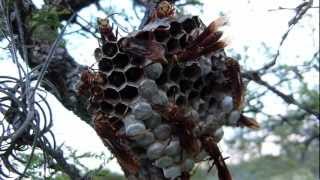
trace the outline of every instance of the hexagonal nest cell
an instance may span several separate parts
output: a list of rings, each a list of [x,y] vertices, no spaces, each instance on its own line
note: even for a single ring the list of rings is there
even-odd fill
[[[120,89],[120,95],[122,100],[125,101],[132,101],[133,99],[137,98],[139,94],[138,93],[138,88],[135,87],[130,85],[125,86],[121,91]]]
[[[112,60],[113,63],[115,68],[118,68],[123,69],[128,65],[130,60],[128,55],[123,53],[118,53]]]
[[[110,84],[116,86],[116,87],[120,87],[122,85],[126,82],[126,79],[123,73],[124,72],[117,71],[113,71],[108,78]]]
[[[186,52],[201,51],[201,48],[194,50],[194,45],[199,35],[203,32],[205,27],[199,18],[195,16],[186,16],[177,18],[175,17],[152,21],[141,30],[128,35],[117,42],[110,41],[104,42],[101,48],[102,52],[95,52],[99,60],[98,66],[103,75],[107,77],[102,84],[97,83],[93,85],[98,88],[91,95],[88,108],[93,113],[98,111],[104,113],[112,125],[116,127],[117,131],[124,133],[149,130],[147,134],[135,139],[121,139],[125,144],[129,146],[134,153],[143,158],[147,158],[145,154],[149,151],[151,147],[157,146],[161,147],[163,142],[168,143],[170,140],[165,138],[160,141],[158,137],[162,137],[161,132],[153,130],[166,123],[176,128],[176,125],[171,125],[167,118],[171,115],[164,115],[165,110],[158,110],[156,105],[162,104],[165,109],[172,104],[187,110],[187,113],[194,113],[192,117],[202,121],[204,125],[213,123],[206,122],[209,116],[216,118],[227,117],[229,114],[214,114],[217,110],[211,112],[211,108],[221,108],[221,98],[228,95],[233,98],[230,83],[225,80],[225,68],[224,61],[220,58],[225,56],[222,51],[205,54],[186,60],[179,60],[180,55]],[[149,52],[150,43],[156,43],[163,47],[163,51],[157,52],[169,62],[166,63],[159,62],[157,58],[153,59],[153,52]],[[186,157],[175,157],[177,162],[173,163],[176,166],[180,166],[185,162],[187,157],[196,162],[195,158],[197,154],[193,154],[186,151]],[[183,146],[176,131],[168,132],[168,137],[177,141],[179,145],[178,149],[181,148],[185,151],[188,148]],[[146,81],[150,82],[153,86],[145,86],[152,87],[150,91],[141,85]],[[160,158],[154,159],[150,157],[151,164],[158,164]],[[122,43],[124,40],[128,42],[133,47],[128,48]],[[200,138],[194,133],[192,128],[190,137],[198,138],[200,142]],[[209,127],[209,129],[218,129],[223,124],[219,124],[214,127]],[[158,167],[165,172],[167,167],[164,168]],[[153,77],[150,72],[157,72]],[[226,123],[226,119],[218,122]],[[218,92],[222,94],[222,97],[218,96]],[[136,52],[131,52],[137,48]],[[146,53],[136,53],[146,51]],[[208,63],[204,63],[204,58]],[[145,88],[143,92],[141,87]],[[140,109],[135,107],[144,107]],[[173,152],[170,156],[174,156]],[[188,116],[185,114],[182,117]]]
[[[178,22],[173,22],[169,25],[171,26],[170,29],[170,33],[172,36],[176,36],[180,34],[183,34],[184,33],[182,27],[182,25]]]
[[[127,79],[128,82],[136,82],[142,79],[143,77],[143,69],[138,67],[130,67],[127,71],[126,69],[125,75]]]
[[[113,112],[114,108],[113,105],[105,101],[101,102],[100,105],[101,111],[106,112],[104,113],[109,113]]]
[[[111,60],[106,58],[101,58],[103,59],[99,62],[98,67],[99,65],[99,70],[103,71],[104,72],[110,72],[113,68],[113,64]]]
[[[118,91],[112,88],[107,88],[104,92],[104,98],[109,101],[115,101],[119,99],[120,98],[120,94],[117,92]]]
[[[105,56],[109,57],[113,57],[118,51],[118,46],[116,42],[108,42],[104,44],[103,43],[102,50]]]
[[[129,107],[127,105],[122,103],[119,103],[115,105],[115,114],[122,116],[129,112]]]
[[[169,39],[170,35],[170,33],[166,30],[158,28],[154,31],[154,33],[155,39],[159,42],[165,42]]]

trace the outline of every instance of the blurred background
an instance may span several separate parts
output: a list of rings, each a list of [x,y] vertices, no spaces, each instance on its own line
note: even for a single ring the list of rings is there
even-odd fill
[[[237,59],[242,66],[244,72],[250,72],[263,68],[271,62],[276,62],[273,66],[264,70],[260,80],[248,80],[246,99],[247,106],[244,111],[257,119],[261,126],[259,130],[254,131],[240,128],[225,128],[225,134],[220,146],[234,179],[245,180],[310,180],[319,179],[319,116],[319,52],[319,1],[285,0],[270,0],[266,1],[256,0],[182,0],[177,2],[177,13],[198,15],[207,25],[219,16],[228,16],[229,23],[224,28],[224,37],[230,39],[230,44],[226,49],[228,55]],[[64,156],[68,162],[80,169],[82,174],[92,174],[96,180],[102,179],[115,180],[123,179],[121,170],[116,161],[102,144],[93,129],[71,112],[64,108],[54,96],[48,93],[46,97],[50,104],[53,114],[54,123],[53,130],[57,143],[64,151]],[[74,59],[81,64],[90,66],[95,62],[93,53],[98,44],[95,34],[97,17],[105,17],[110,14],[115,13],[111,18],[114,25],[119,27],[119,35],[123,36],[137,29],[144,15],[145,7],[141,4],[144,0],[101,0],[87,6],[79,11],[77,21],[68,26],[63,37],[65,45]],[[43,170],[43,158],[38,151],[32,160],[28,173],[32,179],[43,179],[44,173],[52,179],[68,179],[67,175],[57,169],[47,172]],[[5,48],[9,42],[3,37],[0,44],[0,75],[18,76],[15,66],[10,59],[10,54]],[[204,163],[196,166],[192,180],[217,179],[215,169],[208,172],[209,164]],[[38,9],[45,9],[47,1],[33,0]],[[46,10],[42,16],[55,16],[55,11]],[[30,156],[26,153],[20,156],[26,159]],[[50,33],[42,34],[38,36],[49,36]],[[46,22],[51,23],[52,18]]]

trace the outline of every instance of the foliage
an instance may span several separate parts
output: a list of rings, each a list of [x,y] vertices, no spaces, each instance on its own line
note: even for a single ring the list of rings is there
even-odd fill
[[[307,168],[303,166],[298,162],[291,159],[281,157],[281,156],[276,157],[272,156],[265,156],[250,161],[244,162],[238,165],[234,165],[230,166],[231,171],[234,179],[245,180],[258,180],[256,179],[263,180],[294,180],[292,179],[301,180],[313,180],[314,176],[312,172]],[[207,175],[207,172],[203,170],[198,170],[192,180],[217,180],[216,176],[211,173]],[[260,167],[263,166],[263,168]]]
[[[70,14],[70,11],[66,9],[59,9],[55,7],[48,7],[40,10],[38,10],[33,13],[28,21],[30,27],[31,27],[33,39],[44,40],[45,40],[52,43],[56,38],[58,34],[58,28],[62,27],[61,26],[61,23],[59,17],[66,14]]]
[[[84,153],[80,153],[76,150],[75,150],[70,147],[65,147],[64,151],[68,154],[65,158],[74,165],[78,168],[82,170],[82,174],[89,178],[89,177],[93,180],[101,180],[105,179],[112,180],[124,180],[123,176],[113,173],[108,170],[103,168],[107,165],[106,159],[109,159],[103,154],[95,154],[88,152]],[[71,178],[67,174],[63,173],[61,167],[55,161],[51,159],[47,170],[44,169],[44,156],[40,153],[36,153],[31,159],[28,171],[26,173],[27,176],[34,180],[40,180],[46,178],[57,180],[68,180]],[[102,162],[99,168],[95,169],[91,169],[87,167],[87,166],[84,162],[89,159],[91,161],[97,161]],[[21,157],[23,161],[27,161],[31,156],[28,154],[20,153],[18,157]]]

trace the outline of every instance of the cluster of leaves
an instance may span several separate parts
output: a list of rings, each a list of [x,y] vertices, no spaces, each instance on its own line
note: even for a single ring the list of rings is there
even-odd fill
[[[69,147],[65,147],[64,150],[68,155],[65,159],[70,162],[82,171],[82,174],[84,174],[84,177],[89,178],[93,180],[101,180],[105,179],[112,180],[124,180],[125,178],[121,175],[113,173],[108,170],[104,168],[108,162],[106,161],[107,157],[103,154],[94,154],[90,152],[83,153],[79,153],[78,151],[73,149]],[[43,169],[45,166],[43,157],[40,152],[31,157],[29,169],[25,174],[32,179],[36,180],[40,180],[44,178],[44,177],[49,179],[58,180],[68,180],[71,178],[67,174],[63,173],[61,168],[53,159],[49,165],[46,173],[46,169]],[[84,162],[89,159],[92,161],[102,162],[100,166],[95,169],[90,169]],[[30,157],[30,155],[22,153],[18,155],[24,160],[28,160]]]
[[[315,178],[311,170],[300,164],[296,161],[286,158],[282,157],[268,156],[264,156],[259,158],[252,160],[236,165],[231,165],[230,168],[234,179],[257,180],[255,179],[264,180],[274,180],[295,179],[312,180]],[[199,169],[193,178],[193,180],[203,179],[201,180],[218,180],[214,174],[209,174],[205,171]],[[263,168],[260,167],[263,166]]]
[[[62,27],[59,17],[68,14],[70,14],[70,11],[66,9],[59,9],[55,7],[49,7],[38,10],[31,14],[30,20],[28,20],[28,25],[29,25],[32,32],[33,39],[41,40],[45,40],[51,43],[55,40],[58,35],[58,29]]]

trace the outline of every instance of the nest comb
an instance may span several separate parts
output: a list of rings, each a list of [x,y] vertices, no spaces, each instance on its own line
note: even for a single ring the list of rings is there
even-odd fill
[[[95,51],[95,56],[98,62],[99,71],[94,71],[89,69],[83,72],[80,84],[80,94],[89,96],[88,110],[92,113],[94,125],[97,133],[105,144],[117,158],[122,168],[126,171],[139,177],[141,165],[138,163],[144,160],[151,161],[153,166],[162,172],[164,177],[168,179],[178,179],[188,175],[196,163],[207,159],[213,160],[218,169],[219,178],[231,178],[217,145],[223,135],[222,125],[237,126],[259,127],[256,121],[243,115],[241,111],[243,102],[244,90],[238,62],[226,55],[223,49],[227,44],[221,39],[222,33],[218,27],[224,24],[221,17],[206,27],[198,16],[175,16],[171,8],[161,8],[169,11],[158,13],[158,7],[142,29],[118,40],[114,34],[107,20],[100,20],[101,44]]]

